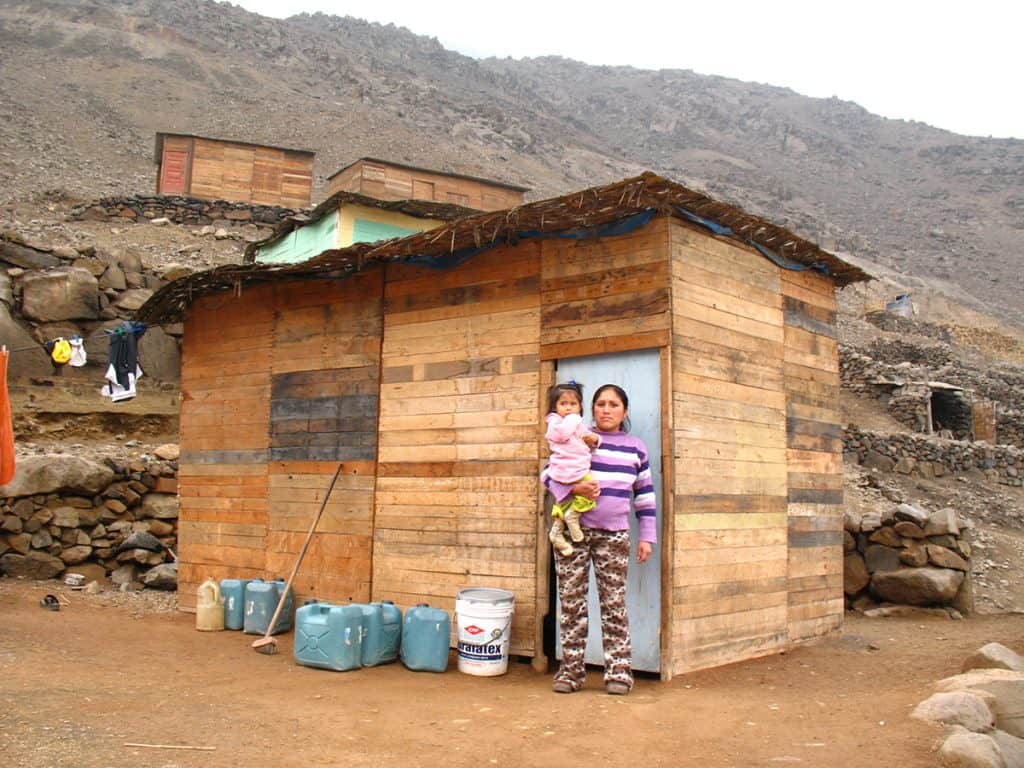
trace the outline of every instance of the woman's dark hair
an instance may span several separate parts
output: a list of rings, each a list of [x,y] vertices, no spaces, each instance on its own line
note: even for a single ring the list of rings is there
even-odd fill
[[[630,428],[630,423],[628,415],[629,399],[625,391],[617,385],[611,383],[602,385],[595,390],[591,404],[592,412],[598,398],[602,392],[609,389],[613,390],[622,402],[627,415],[625,417],[621,425],[622,432],[629,432]]]
[[[577,397],[581,407],[581,412],[584,401],[582,385],[574,381],[569,382],[557,384],[551,387],[548,392],[548,413],[552,413],[556,412],[557,401],[563,392],[573,392]]]

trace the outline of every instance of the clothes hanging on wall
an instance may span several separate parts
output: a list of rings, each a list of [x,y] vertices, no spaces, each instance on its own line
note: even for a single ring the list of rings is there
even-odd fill
[[[5,485],[13,479],[15,472],[15,457],[14,440],[11,409],[7,384],[7,376],[9,353],[5,346],[0,352],[0,485]]]

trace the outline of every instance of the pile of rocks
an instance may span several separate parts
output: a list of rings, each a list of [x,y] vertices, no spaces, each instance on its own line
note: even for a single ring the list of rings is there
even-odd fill
[[[133,195],[125,197],[111,197],[77,206],[68,213],[68,219],[99,221],[115,220],[125,222],[152,220],[165,218],[176,224],[199,225],[208,225],[220,222],[256,223],[273,227],[290,217],[306,212],[302,209],[294,209],[275,206],[218,200],[213,201],[181,196],[153,195]]]
[[[961,674],[939,681],[935,686],[937,692],[917,706],[911,716],[917,719],[951,728],[952,732],[937,750],[942,765],[970,768],[1009,768],[1024,765],[1024,658],[999,643],[989,643],[963,662]]]
[[[884,615],[886,604],[948,608],[961,612],[973,610],[969,579],[971,546],[961,533],[969,528],[969,522],[960,519],[954,509],[946,508],[930,512],[906,502],[882,512],[862,515],[847,509],[844,518],[844,590],[849,607],[871,615]]]
[[[20,458],[13,481],[0,489],[4,501],[0,515],[0,571],[10,576],[43,579],[56,577],[67,570],[83,574],[89,582],[109,576],[117,583],[140,584],[165,589],[176,589],[177,495],[177,445],[168,445],[124,462],[108,459],[103,464],[78,456],[55,454]]]
[[[846,459],[882,471],[933,477],[962,473],[980,472],[990,479],[1004,485],[1024,486],[1024,450],[1015,446],[953,440],[918,434],[878,432],[862,430],[850,424],[844,430],[844,450]]]
[[[43,342],[60,337],[70,338],[76,335],[84,339],[89,362],[82,375],[101,380],[108,364],[109,342],[104,332],[131,318],[136,310],[166,282],[192,272],[187,266],[173,265],[156,274],[145,271],[138,255],[127,252],[117,256],[98,251],[91,245],[51,247],[28,243],[14,232],[0,233],[0,333],[8,347],[25,351],[38,345],[40,354],[18,354],[11,358],[8,373],[15,378],[54,375],[55,369],[41,346]],[[139,354],[148,377],[176,381],[180,375],[180,324],[149,328],[139,343]],[[60,373],[72,374],[77,370],[66,366]]]

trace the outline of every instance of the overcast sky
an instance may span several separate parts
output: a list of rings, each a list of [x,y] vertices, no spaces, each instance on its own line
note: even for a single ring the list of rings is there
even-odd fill
[[[647,69],[674,68],[788,87],[804,95],[820,97],[839,96],[886,117],[920,121],[965,135],[1024,138],[1024,66],[1020,52],[1024,33],[1024,4],[1016,0],[932,0],[862,0],[853,3],[836,0],[728,0],[716,3],[624,3],[517,0],[505,3],[477,1],[430,2],[403,0],[243,0],[235,4],[260,14],[282,18],[305,11],[355,17],[407,27],[412,32],[437,38],[445,47],[473,57],[558,55],[593,64],[626,65]]]

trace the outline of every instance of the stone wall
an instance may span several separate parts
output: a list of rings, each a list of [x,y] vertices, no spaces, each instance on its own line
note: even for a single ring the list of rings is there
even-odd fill
[[[68,214],[67,218],[98,221],[116,220],[127,223],[135,221],[165,218],[176,224],[199,225],[208,225],[227,222],[248,223],[273,227],[289,217],[306,212],[305,210],[220,200],[211,201],[181,196],[149,195],[135,195],[126,197],[109,197],[75,207]]]
[[[38,579],[54,578],[66,572],[81,572],[90,582],[109,575],[116,583],[143,584],[167,587],[165,570],[151,574],[153,567],[173,561],[177,543],[177,454],[175,446],[166,459],[149,453],[124,461],[107,459],[101,463],[65,454],[24,457],[18,461],[15,479],[0,490],[0,573]]]
[[[170,265],[159,274],[145,269],[138,255],[126,252],[116,256],[89,246],[74,248],[67,246],[45,247],[29,244],[13,233],[0,233],[0,333],[8,347],[22,351],[11,357],[8,373],[11,378],[54,375],[81,376],[101,381],[108,365],[109,340],[105,332],[132,318],[134,313],[151,295],[168,281],[190,273],[190,269],[181,265]],[[163,326],[150,326],[139,341],[138,354],[145,373],[151,379],[175,381],[180,377],[180,339],[183,329],[179,323]],[[70,338],[75,335],[83,338],[89,364],[83,368],[53,366],[41,344],[59,337]],[[31,351],[32,345],[38,345],[38,355]]]
[[[1007,363],[989,366],[983,370],[969,369],[957,360],[948,348],[915,343],[908,340],[878,340],[869,346],[869,354],[864,354],[847,345],[840,345],[840,375],[842,387],[863,397],[874,397],[884,400],[891,414],[911,430],[925,429],[926,390],[925,381],[941,381],[968,390],[973,398],[993,401],[996,406],[996,439],[999,444],[1024,448],[1024,368]]]
[[[950,607],[964,614],[974,609],[970,586],[970,543],[960,535],[966,525],[951,508],[930,512],[910,504],[899,504],[880,513],[861,516],[847,509],[844,521],[844,589],[848,606],[871,614],[881,603],[927,607]]]
[[[1014,446],[946,439],[918,434],[872,432],[848,426],[844,430],[844,451],[847,459],[882,470],[932,477],[971,472],[983,472],[988,478],[1004,485],[1017,486],[1024,485],[1024,450]]]

